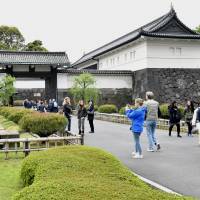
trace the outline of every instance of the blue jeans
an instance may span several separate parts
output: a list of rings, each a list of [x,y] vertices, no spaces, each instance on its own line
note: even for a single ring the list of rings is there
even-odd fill
[[[149,149],[153,150],[155,145],[157,144],[157,140],[155,135],[156,125],[156,121],[154,120],[150,121],[149,119],[147,122],[146,120],[146,126],[147,134],[149,145]]]
[[[142,155],[142,149],[140,143],[140,133],[133,133],[133,135],[135,142],[135,153],[139,153],[139,155]]]

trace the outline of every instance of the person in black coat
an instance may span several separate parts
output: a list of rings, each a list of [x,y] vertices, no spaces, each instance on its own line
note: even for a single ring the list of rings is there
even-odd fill
[[[85,124],[85,119],[87,115],[87,109],[85,108],[84,101],[82,100],[79,101],[78,112],[77,116],[78,120],[78,127],[80,136],[82,134],[84,134]]]
[[[91,131],[88,133],[94,133],[94,122],[93,124],[94,118],[94,104],[92,100],[91,100],[87,103],[89,103],[89,106],[87,111],[89,124],[90,126]]]
[[[176,101],[173,101],[171,105],[170,105],[168,109],[169,109],[169,120],[170,124],[169,129],[169,136],[171,136],[171,133],[174,125],[178,126],[177,127],[177,137],[183,137],[180,134],[180,124],[181,116],[179,108],[177,106]]]
[[[71,102],[69,97],[65,97],[63,104],[63,112],[65,117],[67,118],[68,122],[68,132],[72,131],[71,130],[71,121],[72,111]]]

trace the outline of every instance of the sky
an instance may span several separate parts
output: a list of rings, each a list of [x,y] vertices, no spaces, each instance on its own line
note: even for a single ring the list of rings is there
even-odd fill
[[[103,45],[155,19],[168,12],[172,3],[176,11],[178,16],[185,24],[191,28],[197,27],[200,23],[200,14],[199,10],[200,4],[200,0],[189,0],[191,1],[181,0],[5,0],[0,0],[1,5],[0,20],[0,25],[17,26],[24,36],[27,42],[39,39],[43,41],[45,47],[50,51],[64,51],[68,54],[69,58],[72,63],[81,57],[82,55]]]

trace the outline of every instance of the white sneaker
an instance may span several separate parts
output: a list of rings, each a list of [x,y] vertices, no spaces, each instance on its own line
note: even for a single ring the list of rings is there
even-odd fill
[[[133,158],[136,154],[136,152],[133,152],[131,154]]]
[[[154,152],[154,150],[152,149],[147,149],[147,152]]]
[[[142,159],[143,157],[143,155],[136,154],[134,157],[136,159]]]

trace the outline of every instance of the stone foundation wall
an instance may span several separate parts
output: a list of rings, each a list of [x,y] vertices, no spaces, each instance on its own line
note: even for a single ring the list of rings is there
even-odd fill
[[[200,102],[200,69],[148,69],[147,72],[148,85],[145,87],[149,90],[150,90],[154,91],[156,98],[162,103],[170,102],[174,100],[175,100],[180,103],[185,104],[185,103],[188,99],[192,99],[196,102]]]

